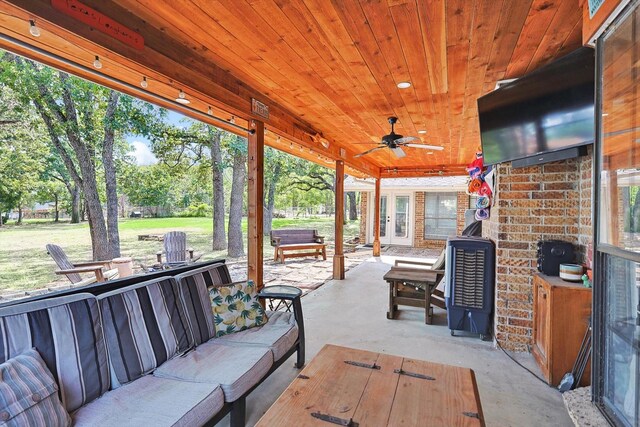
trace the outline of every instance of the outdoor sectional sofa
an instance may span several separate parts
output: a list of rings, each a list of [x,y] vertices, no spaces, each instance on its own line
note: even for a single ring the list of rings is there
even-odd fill
[[[4,362],[32,348],[38,351],[56,381],[63,406],[71,415],[74,426],[111,426],[134,425],[179,426],[214,425],[230,412],[232,426],[245,425],[245,397],[297,350],[298,354],[296,367],[304,366],[304,329],[299,297],[293,299],[293,312],[267,312],[268,322],[264,325],[217,338],[207,287],[224,285],[231,281],[226,265],[219,263],[184,272],[173,277],[164,276],[95,294],[84,292],[20,303],[0,308],[0,362]],[[0,408],[12,417],[15,407]],[[49,385],[47,395],[54,393],[55,385]]]

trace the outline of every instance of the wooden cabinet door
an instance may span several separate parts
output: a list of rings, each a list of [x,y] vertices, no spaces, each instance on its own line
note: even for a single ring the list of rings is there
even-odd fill
[[[536,314],[536,323],[534,333],[534,343],[537,348],[539,355],[543,358],[545,363],[548,358],[549,340],[549,326],[550,304],[550,296],[544,286],[537,284],[535,288],[536,296],[536,300],[534,309]]]

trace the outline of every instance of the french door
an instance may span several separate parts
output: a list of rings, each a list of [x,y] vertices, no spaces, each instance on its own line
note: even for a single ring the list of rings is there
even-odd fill
[[[413,229],[414,225],[412,212],[413,204],[413,197],[412,193],[396,193],[382,192],[380,199],[380,243],[383,245],[412,245]],[[373,222],[372,224],[371,234],[373,237]],[[371,218],[374,217],[372,211]]]

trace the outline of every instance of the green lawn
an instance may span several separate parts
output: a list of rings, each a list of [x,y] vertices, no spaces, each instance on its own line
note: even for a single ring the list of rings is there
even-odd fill
[[[72,262],[91,260],[91,249],[88,224],[54,223],[40,220],[26,222],[23,226],[9,225],[0,228],[0,293],[14,291],[42,288],[53,282],[65,283],[67,278],[56,276],[53,272],[57,267],[44,248],[47,243],[58,244],[64,248]],[[185,231],[188,235],[188,246],[194,248],[197,254],[204,254],[202,260],[212,259],[226,256],[226,251],[212,251],[212,218],[148,218],[143,219],[120,219],[121,255],[134,257],[134,266],[154,264],[155,260],[155,253],[161,249],[162,242],[152,241],[138,241],[137,236],[141,234],[161,234],[173,230]],[[334,230],[333,217],[314,217],[298,219],[273,219],[273,228],[296,228],[317,229],[320,234],[326,236],[328,242],[333,242]],[[359,221],[351,221],[345,227],[345,238],[349,239],[358,235]],[[265,257],[270,257],[272,252],[268,239],[265,239]],[[245,234],[247,229],[246,218],[244,218],[242,227]]]

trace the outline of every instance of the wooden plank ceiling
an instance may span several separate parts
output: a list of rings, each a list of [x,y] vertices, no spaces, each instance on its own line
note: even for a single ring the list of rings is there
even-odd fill
[[[582,11],[577,0],[401,0],[376,1],[354,0],[114,0],[110,2],[84,0],[87,4],[115,20],[129,25],[150,41],[159,34],[167,41],[166,55],[175,59],[176,49],[183,62],[205,77],[207,67],[220,69],[261,95],[263,99],[302,121],[337,147],[347,149],[346,164],[358,165],[353,155],[371,148],[389,129],[387,117],[398,116],[397,133],[420,136],[425,144],[444,146],[443,152],[406,147],[407,157],[399,159],[386,149],[365,156],[366,163],[385,176],[392,176],[396,168],[403,176],[424,176],[424,170],[436,167],[442,170],[460,171],[460,166],[469,163],[480,144],[476,102],[478,97],[493,90],[498,80],[519,77],[581,46]],[[44,14],[46,1],[9,1],[32,12]],[[137,64],[144,63],[144,59],[133,57],[124,50],[118,54]],[[299,155],[299,151],[284,140],[281,148]],[[411,82],[409,89],[398,89],[397,82]],[[86,34],[82,36],[94,41],[100,37]]]

